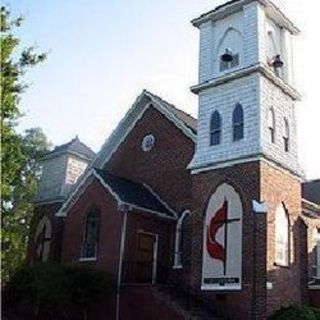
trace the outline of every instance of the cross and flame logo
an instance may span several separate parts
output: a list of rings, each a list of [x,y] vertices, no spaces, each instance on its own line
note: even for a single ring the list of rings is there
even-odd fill
[[[219,208],[213,216],[207,228],[206,244],[208,253],[211,258],[221,261],[223,264],[224,275],[226,275],[226,269],[227,251],[226,253],[228,242],[228,224],[241,220],[239,218],[233,219],[228,219],[228,201],[225,199],[223,204],[221,208]],[[224,244],[219,243],[216,238],[218,231],[224,227]]]

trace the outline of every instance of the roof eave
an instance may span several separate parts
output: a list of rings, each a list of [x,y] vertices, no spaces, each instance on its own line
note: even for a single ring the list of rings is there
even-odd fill
[[[320,205],[303,198],[302,200],[302,204],[303,210],[307,210],[310,211],[314,213],[316,213],[317,217],[320,218]]]
[[[222,19],[231,14],[240,11],[244,5],[248,4],[254,1],[257,1],[266,8],[266,12],[271,18],[290,31],[292,34],[297,35],[301,32],[299,28],[297,28],[293,22],[288,18],[286,16],[281,10],[281,9],[274,5],[271,1],[267,0],[245,0],[237,2],[230,2],[230,3],[220,7],[218,10],[212,10],[207,13],[200,16],[200,17],[196,18],[191,21],[192,25],[198,28],[203,23],[210,21],[214,21]]]

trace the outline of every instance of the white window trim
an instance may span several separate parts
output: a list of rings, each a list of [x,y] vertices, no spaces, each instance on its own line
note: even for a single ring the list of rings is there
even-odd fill
[[[157,278],[157,270],[158,256],[159,238],[159,234],[143,230],[144,229],[140,229],[136,232],[138,232],[138,234],[143,234],[153,236],[155,240],[153,248],[153,256],[152,273],[152,285],[155,285]]]
[[[316,258],[315,265],[313,265],[313,269],[314,268],[316,272],[315,271],[315,275],[313,278],[317,280],[320,279],[320,234],[318,230],[317,233],[313,238],[314,243],[314,247],[316,251]]]
[[[281,250],[283,250],[286,254],[283,259],[281,259],[277,258],[277,254],[279,243],[278,245],[277,238],[277,216],[275,218],[275,257],[274,262],[275,260],[275,265],[281,267],[289,267],[290,265],[290,261],[291,253],[290,255],[291,247],[291,242],[290,221],[288,213],[286,208],[284,204],[282,203],[277,207],[275,215],[276,214],[277,215],[280,208],[283,210],[286,218],[287,224],[287,241],[286,246],[287,250],[285,250],[285,242],[282,246]]]
[[[276,119],[275,112],[273,106],[271,106],[270,108],[269,106],[267,117],[269,135],[269,139],[272,144],[276,144]],[[271,131],[273,131],[273,134],[271,134]]]
[[[84,258],[86,257],[81,257],[79,260],[79,262],[84,262],[97,261],[97,257],[90,257]]]
[[[185,218],[190,212],[189,210],[185,210],[182,214],[178,220],[176,225],[175,238],[175,245],[174,258],[174,262],[173,269],[181,269],[183,268],[183,264],[180,262],[179,264],[179,254],[183,252],[179,250],[179,245],[181,238],[181,229]]]

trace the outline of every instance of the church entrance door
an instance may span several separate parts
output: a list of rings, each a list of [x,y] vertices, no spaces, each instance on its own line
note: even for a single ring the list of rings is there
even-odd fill
[[[158,235],[144,232],[138,232],[138,243],[136,255],[136,281],[140,283],[150,283],[154,284],[156,279],[157,254],[158,240]]]

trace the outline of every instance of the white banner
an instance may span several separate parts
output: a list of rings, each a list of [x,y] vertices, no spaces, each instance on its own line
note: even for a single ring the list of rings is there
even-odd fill
[[[242,203],[240,197],[233,187],[227,184],[221,184],[210,198],[207,208],[204,224],[203,255],[202,280],[202,290],[241,290],[242,274],[242,220],[243,212]]]

